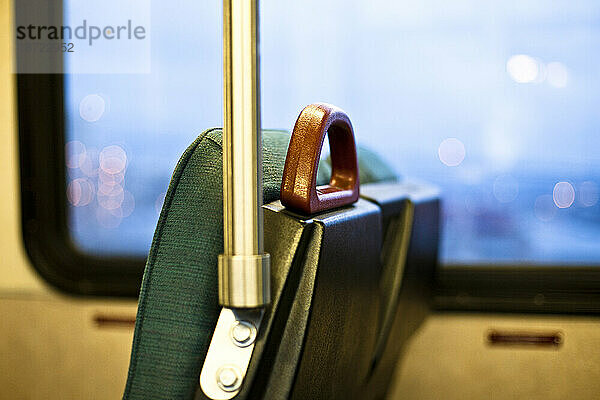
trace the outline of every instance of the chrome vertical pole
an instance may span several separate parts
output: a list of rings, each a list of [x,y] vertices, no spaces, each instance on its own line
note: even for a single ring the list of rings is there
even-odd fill
[[[264,253],[263,247],[262,184],[262,146],[260,126],[260,100],[258,35],[258,0],[223,0],[224,18],[223,22],[224,36],[223,50],[224,72],[224,121],[223,144],[223,202],[224,224],[224,254],[219,256],[219,301],[222,306],[232,308],[259,308],[270,302],[270,288],[269,255]]]
[[[258,27],[258,0],[224,0],[223,6],[224,18],[223,22],[224,106],[223,151],[223,200],[224,252],[218,259],[219,301],[222,307],[199,378],[200,386],[207,397],[217,400],[227,400],[236,396],[244,381],[264,312],[264,307],[270,302],[270,270],[269,255],[264,253],[263,245],[262,184],[262,145],[260,125]]]

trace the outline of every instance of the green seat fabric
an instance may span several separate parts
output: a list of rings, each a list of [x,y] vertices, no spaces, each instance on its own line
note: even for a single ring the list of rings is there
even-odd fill
[[[378,154],[366,148],[360,146],[357,148],[357,152],[359,171],[359,177],[360,183],[398,181],[399,177],[395,171],[385,162],[381,158]],[[326,161],[330,164],[330,158]]]
[[[153,239],[144,274],[139,300],[130,364],[124,399],[186,399],[193,398],[201,368],[220,309],[217,297],[217,255],[223,252],[222,203],[222,138],[220,129],[215,128],[203,132],[183,154],[173,174]],[[263,198],[265,203],[278,199],[284,164],[290,136],[285,131],[263,131],[263,173],[264,187]],[[326,183],[330,169],[323,164],[319,169],[319,183]],[[381,180],[381,176],[361,176],[362,184],[374,179]],[[379,170],[392,171],[384,165],[375,164]],[[396,178],[389,174],[384,174],[385,179]]]

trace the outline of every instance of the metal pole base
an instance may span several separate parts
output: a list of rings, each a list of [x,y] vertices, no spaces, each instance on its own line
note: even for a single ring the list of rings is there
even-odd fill
[[[263,307],[270,303],[270,257],[268,253],[263,255],[246,256],[236,255],[220,255],[218,259],[219,302],[223,307],[232,308],[254,308]]]

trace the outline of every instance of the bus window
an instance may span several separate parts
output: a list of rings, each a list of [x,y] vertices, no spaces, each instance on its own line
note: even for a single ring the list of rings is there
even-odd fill
[[[403,174],[425,179],[442,186],[445,200],[442,259],[447,263],[592,263],[600,260],[599,236],[600,184],[595,133],[600,117],[597,113],[600,57],[594,50],[600,38],[596,17],[600,9],[596,1],[551,3],[530,0],[501,2],[419,2],[409,6],[403,2],[284,4],[262,1],[261,57],[263,126],[289,129],[300,106],[320,98],[342,106],[354,118],[358,140],[381,153]],[[152,54],[149,74],[69,74],[70,62],[66,62],[65,103],[71,233],[79,246],[96,254],[144,254],[148,249],[160,206],[175,162],[183,150],[203,128],[221,125],[220,9],[217,4],[186,2],[178,7],[152,2]],[[64,19],[74,25],[91,13],[87,5],[67,0]],[[110,11],[111,18],[127,18],[127,14]],[[335,10],[336,18],[329,18],[325,9]]]
[[[302,105],[322,100],[341,106],[353,119],[357,141],[381,154],[401,174],[440,185],[443,195],[443,219],[441,261],[444,266],[590,266],[600,262],[600,185],[597,131],[600,121],[597,106],[600,102],[599,5],[596,1],[548,2],[536,0],[480,1],[359,2],[311,1],[299,3],[261,1],[261,30],[260,34],[262,127],[290,129]],[[99,63],[97,58],[77,58],[77,52],[63,54],[65,185],[69,236],[81,252],[99,257],[125,256],[142,259],[148,250],[167,186],[178,157],[202,130],[222,124],[221,9],[219,2],[180,2],[176,4],[150,1],[151,24],[147,28],[150,50],[145,65],[128,52],[113,51],[111,62]],[[76,27],[86,20],[108,25],[136,19],[135,11],[124,6],[99,8],[88,3],[66,0],[63,11],[64,23]],[[142,69],[122,72],[115,65],[136,64]]]

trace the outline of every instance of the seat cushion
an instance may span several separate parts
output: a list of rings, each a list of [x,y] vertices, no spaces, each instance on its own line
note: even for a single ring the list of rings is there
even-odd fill
[[[222,203],[222,138],[220,129],[216,128],[203,132],[183,154],[173,174],[153,239],[144,274],[139,300],[128,378],[123,399],[167,399],[193,398],[199,374],[220,310],[217,293],[217,257],[223,250]],[[263,134],[263,199],[265,203],[278,199],[289,138],[287,132],[266,130]],[[319,184],[326,183],[330,168],[322,164],[319,168]],[[395,178],[389,167],[386,173],[373,174],[377,180]],[[372,180],[371,175],[360,176],[364,183]],[[386,165],[374,164],[380,172]],[[359,163],[362,154],[359,148]]]

